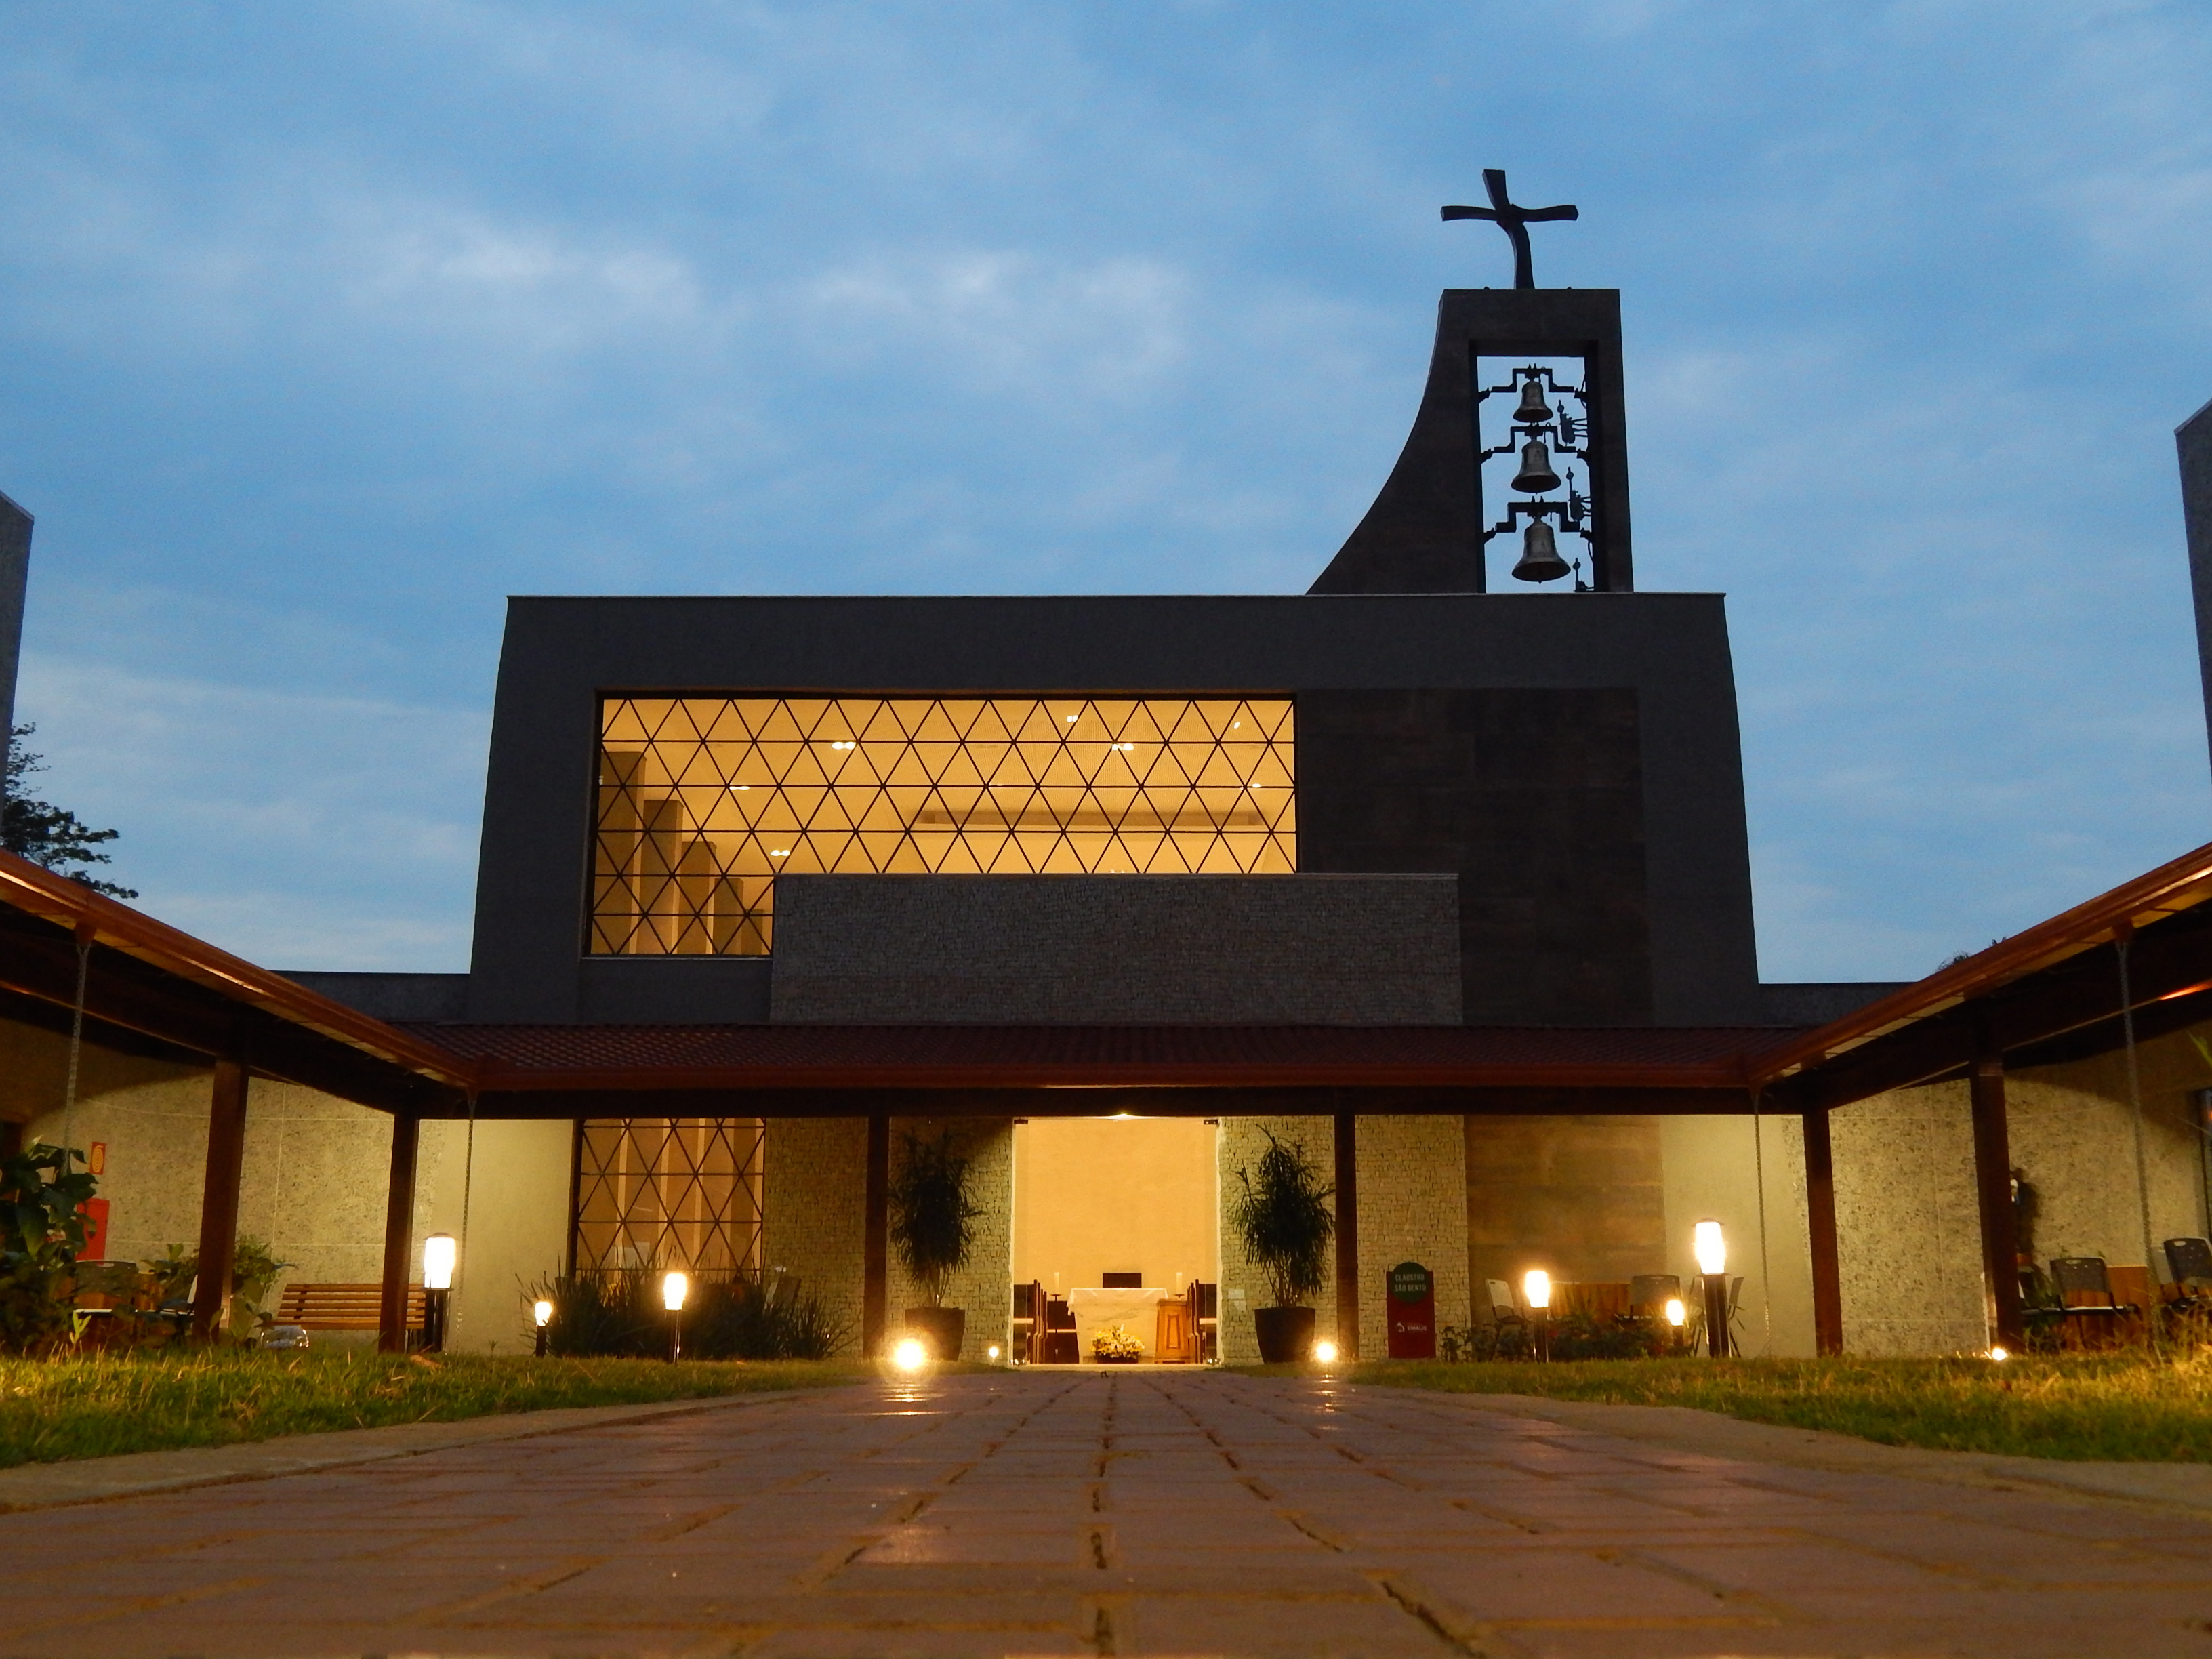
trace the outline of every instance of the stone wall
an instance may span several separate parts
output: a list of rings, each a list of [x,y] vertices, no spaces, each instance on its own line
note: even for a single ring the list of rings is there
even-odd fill
[[[843,1336],[839,1352],[858,1352],[861,1330],[864,1271],[866,1121],[864,1118],[805,1119],[768,1118],[763,1165],[763,1254],[768,1267],[799,1276],[801,1295],[814,1297]]]
[[[1457,883],[1450,875],[866,876],[811,874],[778,878],[771,1013],[776,1022],[847,1024],[1450,1024],[1461,1019]]]
[[[1360,1352],[1364,1358],[1384,1358],[1388,1352],[1386,1277],[1392,1265],[1411,1259],[1428,1267],[1434,1276],[1435,1317],[1439,1325],[1464,1325],[1470,1320],[1463,1119],[1455,1116],[1362,1116],[1358,1119]]]
[[[1013,1173],[1012,1120],[963,1118],[937,1121],[901,1118],[892,1121],[891,1168],[894,1184],[905,1162],[911,1136],[930,1140],[949,1131],[955,1148],[972,1158],[970,1198],[980,1212],[973,1222],[974,1235],[969,1262],[948,1277],[943,1305],[964,1309],[967,1315],[963,1353],[968,1360],[981,1361],[988,1346],[996,1342],[1003,1352],[1010,1340],[1012,1318]],[[906,1271],[895,1244],[890,1254],[890,1280],[887,1311],[891,1328],[897,1329],[905,1309],[923,1304],[921,1287]]]

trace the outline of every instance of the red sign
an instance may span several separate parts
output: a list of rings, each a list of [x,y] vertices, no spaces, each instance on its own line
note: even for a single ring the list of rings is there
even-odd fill
[[[1388,1354],[1390,1358],[1434,1358],[1437,1355],[1433,1277],[1428,1269],[1418,1263],[1407,1261],[1388,1270],[1385,1304],[1388,1323]]]
[[[86,1219],[85,1243],[78,1259],[88,1261],[104,1261],[108,1232],[110,1200],[94,1196],[80,1207]]]

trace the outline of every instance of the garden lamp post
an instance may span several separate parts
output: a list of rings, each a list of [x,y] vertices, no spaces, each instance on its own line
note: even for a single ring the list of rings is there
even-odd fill
[[[681,1358],[681,1316],[688,1292],[688,1275],[681,1270],[672,1270],[664,1276],[662,1285],[663,1304],[669,1315],[670,1332],[670,1359],[672,1364]]]
[[[1537,1358],[1545,1361],[1548,1357],[1548,1335],[1547,1314],[1552,1286],[1548,1273],[1542,1269],[1531,1269],[1524,1275],[1523,1295],[1530,1312],[1532,1334]]]
[[[1702,1277],[1708,1353],[1712,1358],[1726,1357],[1732,1351],[1728,1327],[1729,1306],[1725,1240],[1720,1223],[1708,1218],[1697,1223],[1693,1233],[1693,1254]]]
[[[449,1234],[435,1233],[427,1237],[423,1243],[422,1267],[425,1295],[421,1347],[425,1352],[441,1352],[446,1335],[449,1296],[458,1256],[457,1241]]]
[[[548,1352],[550,1323],[554,1312],[554,1304],[550,1299],[539,1298],[533,1304],[535,1334],[534,1357],[544,1357]]]

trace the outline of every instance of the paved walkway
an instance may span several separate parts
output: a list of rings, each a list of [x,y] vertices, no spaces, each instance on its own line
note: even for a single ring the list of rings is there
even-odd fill
[[[1500,1411],[1474,1398],[1182,1373],[963,1376],[931,1384],[829,1390],[228,1486],[0,1516],[0,1541],[15,1571],[0,1653],[46,1655],[635,1654],[708,1655],[1225,1654],[1497,1655],[1884,1654],[2212,1656],[2212,1511],[1722,1458]]]

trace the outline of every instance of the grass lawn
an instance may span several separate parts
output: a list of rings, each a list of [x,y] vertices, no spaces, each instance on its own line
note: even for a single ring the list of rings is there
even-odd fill
[[[873,1367],[860,1361],[693,1362],[441,1355],[431,1364],[355,1351],[294,1355],[240,1350],[51,1360],[0,1359],[0,1466],[264,1439],[283,1435],[474,1417],[555,1407],[647,1402],[855,1382],[876,1376]]]
[[[1872,1360],[1624,1360],[1552,1364],[1387,1362],[1358,1365],[1349,1374],[1359,1382],[1477,1393],[1515,1393],[1574,1400],[1700,1408],[1753,1421],[1838,1431],[1885,1443],[2073,1460],[2212,1462],[2212,1352],[2159,1360],[2138,1351],[2112,1354],[2014,1358],[2001,1364],[1974,1358]]]

